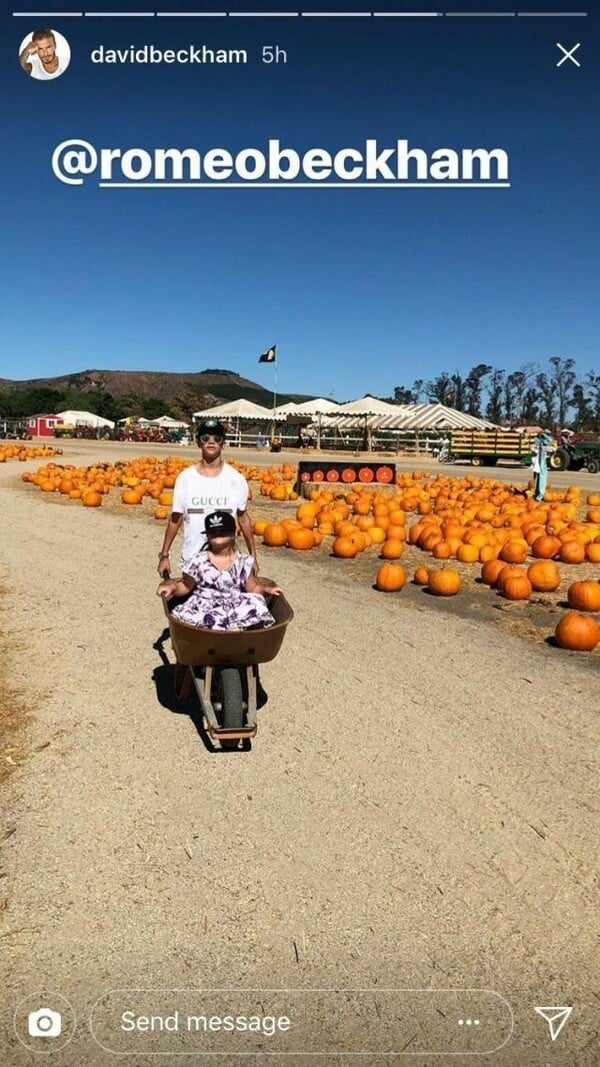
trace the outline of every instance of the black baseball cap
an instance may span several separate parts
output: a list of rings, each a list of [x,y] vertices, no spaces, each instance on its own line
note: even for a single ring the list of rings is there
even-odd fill
[[[211,513],[206,517],[205,524],[205,531],[207,535],[214,534],[222,535],[223,534],[236,534],[236,522],[232,513],[222,510],[218,510]]]
[[[221,436],[225,440],[226,434],[226,430],[222,423],[217,418],[205,418],[196,425],[196,436],[199,437],[205,434],[217,436]]]

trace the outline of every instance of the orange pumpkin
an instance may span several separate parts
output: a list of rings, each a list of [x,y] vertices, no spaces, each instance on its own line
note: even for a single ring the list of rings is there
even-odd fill
[[[388,592],[394,592],[402,589],[406,580],[406,573],[404,569],[401,565],[396,563],[387,562],[380,565],[377,572],[375,583],[378,590]]]
[[[154,511],[154,518],[157,520],[164,520],[168,517],[169,513],[168,509],[163,507],[157,507]]]
[[[465,563],[471,563],[478,562],[479,558],[479,550],[477,546],[472,544],[461,544],[456,551],[456,557],[458,561]]]
[[[390,560],[399,559],[402,555],[404,551],[404,546],[403,542],[395,540],[391,540],[387,539],[381,546],[381,558]]]
[[[572,584],[568,587],[567,597],[569,606],[580,611],[596,612],[600,612],[600,583],[592,580],[588,581],[579,581]]]
[[[562,543],[559,552],[559,557],[563,562],[571,564],[579,564],[585,561],[585,546],[578,541],[574,540],[567,540]]]
[[[429,570],[428,581],[428,587],[431,593],[435,595],[446,596],[456,595],[461,587],[461,580],[458,572],[450,568],[443,568]]]
[[[427,585],[429,578],[429,572],[427,568],[423,566],[418,566],[415,570],[413,577],[413,582],[418,585]]]
[[[281,547],[285,545],[288,537],[288,529],[281,523],[267,523],[263,533],[263,543],[270,547]]]
[[[294,528],[288,529],[287,539],[287,543],[290,548],[297,550],[307,550],[315,547],[315,539],[312,530],[307,528],[302,527],[298,529]]]
[[[585,552],[586,560],[595,563],[600,563],[600,540],[596,539],[593,543],[586,545]]]
[[[498,559],[493,559],[484,563],[481,570],[481,580],[488,585],[494,585],[496,582],[501,572],[507,565],[506,563]]]
[[[527,556],[527,545],[523,545],[520,541],[509,540],[502,548],[499,555],[500,559],[510,564],[519,564],[524,562]]]
[[[533,590],[540,592],[548,592],[556,590],[560,583],[560,572],[558,566],[551,560],[540,559],[530,565],[527,571],[527,576],[531,584]]]
[[[121,499],[124,504],[131,505],[138,505],[141,503],[142,497],[138,490],[131,488],[126,490],[121,494]]]
[[[99,507],[102,503],[102,494],[93,490],[85,492],[82,496],[82,502],[85,507]]]
[[[354,558],[360,549],[357,540],[350,535],[340,535],[333,540],[332,547],[332,551],[333,555],[339,558]]]
[[[600,625],[590,616],[571,611],[566,613],[558,623],[555,630],[555,638],[560,647],[575,651],[592,651],[600,641]]]
[[[531,595],[532,586],[526,574],[510,577],[502,583],[502,595],[509,600],[519,600],[526,599]]]
[[[561,543],[558,537],[548,534],[544,534],[535,540],[531,546],[533,556],[537,558],[550,559],[557,555],[561,547]]]

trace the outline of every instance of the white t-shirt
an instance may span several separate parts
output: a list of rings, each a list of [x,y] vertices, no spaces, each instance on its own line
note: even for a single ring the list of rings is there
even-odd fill
[[[220,473],[213,477],[200,474],[195,465],[184,469],[177,477],[173,493],[172,511],[183,514],[184,539],[181,558],[182,570],[186,561],[194,559],[205,543],[205,517],[215,510],[229,511],[235,516],[246,509],[248,497],[248,484],[243,476],[229,464],[224,463]]]
[[[63,75],[69,64],[69,60],[57,53],[58,65],[56,72],[48,73],[45,69],[38,55],[34,53],[29,56],[27,62],[32,64],[31,77],[40,80],[51,80]]]

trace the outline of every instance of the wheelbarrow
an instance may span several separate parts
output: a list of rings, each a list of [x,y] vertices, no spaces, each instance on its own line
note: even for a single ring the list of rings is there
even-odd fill
[[[266,593],[267,607],[275,619],[275,623],[267,627],[222,631],[196,627],[181,621],[171,614],[170,608],[181,601],[173,598],[167,602],[163,597],[164,609],[167,615],[172,645],[176,660],[175,677],[175,694],[179,700],[187,699],[193,684],[199,700],[210,738],[219,741],[222,748],[237,748],[239,740],[254,737],[256,733],[258,665],[274,659],[280,650],[288,623],[293,619],[293,611],[283,594],[277,596]],[[261,578],[262,585],[274,585],[270,579]]]

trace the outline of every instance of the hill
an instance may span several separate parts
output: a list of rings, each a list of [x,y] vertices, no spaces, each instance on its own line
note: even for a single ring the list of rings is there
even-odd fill
[[[194,410],[243,397],[267,407],[272,407],[273,395],[271,390],[230,370],[209,368],[200,372],[188,373],[153,371],[123,371],[91,369],[65,375],[24,380],[0,379],[0,414],[33,414],[42,410],[59,410],[63,407],[91,409],[112,417],[115,410],[127,414],[144,414],[153,417],[164,412],[187,418]],[[306,394],[278,394],[278,404],[309,399]]]

